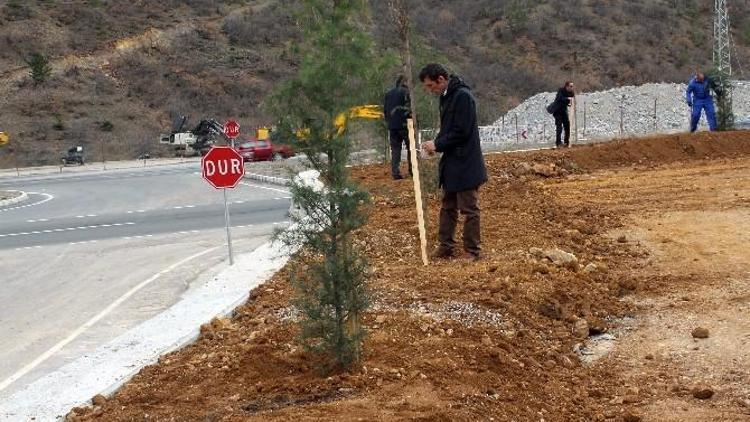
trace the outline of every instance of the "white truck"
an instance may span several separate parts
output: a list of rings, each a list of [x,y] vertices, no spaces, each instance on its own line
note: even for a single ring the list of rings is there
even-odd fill
[[[228,140],[223,132],[223,126],[214,119],[202,119],[194,129],[186,131],[184,129],[188,120],[187,116],[180,116],[173,122],[172,131],[168,134],[161,134],[159,140],[160,144],[167,144],[173,146],[175,152],[182,153],[186,155],[205,155],[212,146],[221,138]]]

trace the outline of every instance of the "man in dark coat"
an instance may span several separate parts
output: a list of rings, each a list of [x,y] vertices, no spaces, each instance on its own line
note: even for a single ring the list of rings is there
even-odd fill
[[[393,178],[397,180],[404,179],[400,173],[400,168],[402,145],[406,143],[407,157],[410,175],[412,174],[411,153],[409,146],[407,123],[407,119],[411,117],[409,92],[404,83],[404,76],[399,76],[394,87],[387,92],[384,99],[384,115],[387,122],[389,132],[391,152],[391,173]]]
[[[429,64],[421,70],[419,77],[425,89],[440,97],[440,131],[435,140],[423,143],[422,148],[427,154],[442,153],[439,168],[439,182],[444,192],[440,216],[439,240],[440,244],[433,254],[433,258],[448,258],[454,255],[455,241],[454,237],[459,211],[465,216],[463,243],[466,258],[473,260],[479,259],[481,254],[480,211],[478,203],[479,187],[487,181],[487,174],[481,148],[478,128],[476,102],[468,86],[457,76],[451,75],[440,64]]]
[[[556,132],[556,147],[560,147],[563,146],[562,136],[563,128],[565,133],[564,140],[564,146],[569,148],[570,132],[570,119],[568,113],[568,109],[572,103],[572,99],[575,95],[573,82],[569,81],[566,81],[563,87],[558,90],[555,100],[549,107],[549,111],[553,116],[555,120]]]

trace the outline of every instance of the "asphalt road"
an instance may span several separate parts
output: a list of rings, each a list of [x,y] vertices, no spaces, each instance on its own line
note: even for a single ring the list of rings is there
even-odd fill
[[[28,201],[0,208],[0,383],[0,398],[9,395],[41,376],[88,352],[169,307],[193,286],[228,265],[222,192],[211,187],[201,179],[198,162],[152,168],[83,172],[0,179],[0,190],[17,189],[29,193]],[[244,181],[239,187],[228,192],[235,254],[251,251],[266,241],[274,229],[286,224],[290,195],[279,187]],[[120,305],[108,311],[111,304],[140,284],[144,286]]]

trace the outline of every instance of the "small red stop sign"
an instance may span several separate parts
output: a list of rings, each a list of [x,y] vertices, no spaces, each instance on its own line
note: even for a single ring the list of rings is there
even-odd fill
[[[233,139],[234,139],[239,135],[240,131],[240,127],[238,123],[234,120],[229,120],[225,123],[224,128],[224,133],[228,138]]]
[[[229,146],[214,146],[209,151],[201,160],[202,176],[207,181],[215,188],[233,188],[237,185],[244,175],[244,161],[240,154]]]

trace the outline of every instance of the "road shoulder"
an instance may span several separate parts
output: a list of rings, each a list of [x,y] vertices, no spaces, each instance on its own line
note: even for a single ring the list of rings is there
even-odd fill
[[[0,402],[0,420],[54,420],[67,412],[70,408],[84,404],[97,394],[108,394],[113,392],[145,366],[154,363],[160,355],[179,348],[195,339],[200,331],[199,327],[218,315],[226,315],[248,298],[249,292],[285,265],[288,258],[282,254],[280,245],[267,242],[254,251],[239,258],[234,266],[227,268],[189,293],[185,298],[164,312],[129,331],[108,344],[99,348],[92,354],[79,359],[29,385],[22,390]]]

